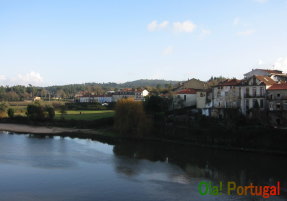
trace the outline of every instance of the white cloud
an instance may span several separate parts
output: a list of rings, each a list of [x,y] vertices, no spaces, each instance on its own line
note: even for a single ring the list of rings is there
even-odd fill
[[[158,25],[160,29],[162,29],[166,28],[169,24],[169,22],[167,21],[163,21],[162,23]]]
[[[44,80],[42,76],[38,73],[33,71],[30,72],[25,74],[18,74],[17,76],[11,77],[10,78],[3,75],[0,75],[0,85],[26,85],[31,84],[37,86],[41,86],[44,84]]]
[[[241,32],[238,32],[237,35],[242,36],[247,36],[251,35],[255,33],[255,30],[253,29],[249,29]]]
[[[197,26],[193,22],[188,20],[184,21],[172,22],[166,21],[162,21],[161,23],[156,20],[153,21],[147,25],[147,30],[151,32],[163,30],[171,31],[171,30],[175,32],[184,32],[189,33],[193,32],[196,28]]]
[[[164,21],[161,23],[159,23],[155,20],[153,21],[149,24],[148,25],[147,27],[148,31],[152,32],[155,31],[161,30],[167,28],[169,24],[169,23],[168,21]]]
[[[163,50],[162,54],[166,56],[169,55],[171,55],[173,52],[173,47],[171,46],[169,46]]]
[[[191,33],[192,32],[196,29],[196,25],[192,22],[187,20],[188,21],[178,22],[174,22],[173,25],[173,30],[176,32],[187,32]]]
[[[280,71],[280,69],[285,71],[286,73],[287,69],[287,57],[283,58],[284,57],[281,57],[279,58],[275,61],[274,66],[275,69],[279,69]]]

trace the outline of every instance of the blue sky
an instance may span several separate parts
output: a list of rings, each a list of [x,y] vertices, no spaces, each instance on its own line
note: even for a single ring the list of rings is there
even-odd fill
[[[186,80],[193,77],[206,81],[211,75],[242,78],[244,73],[254,68],[277,68],[287,71],[287,0],[203,0],[199,1],[191,0],[146,0],[142,1],[126,0],[117,1],[113,0],[98,1],[94,0],[60,0],[32,1],[0,0],[0,84],[7,85],[21,84],[46,85],[93,82],[122,82],[140,79]]]

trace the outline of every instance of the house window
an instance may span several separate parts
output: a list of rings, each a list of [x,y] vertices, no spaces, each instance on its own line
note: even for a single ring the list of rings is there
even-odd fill
[[[281,107],[280,103],[277,103],[276,105],[276,109],[279,110],[281,109]]]
[[[273,95],[271,93],[270,97],[271,101],[273,99]]]
[[[257,100],[258,99],[253,99],[253,108],[258,108],[259,106]]]
[[[260,108],[263,108],[264,106],[264,104],[263,99],[260,99]]]
[[[253,96],[256,97],[256,87],[253,87],[252,92],[253,90]]]
[[[249,108],[249,99],[247,99],[245,100],[246,110],[250,109]]]
[[[260,96],[263,96],[263,87],[260,87]]]
[[[186,95],[184,95],[184,101],[186,101]]]
[[[281,95],[279,94],[277,94],[277,98],[280,98]]]
[[[246,96],[247,96],[251,95],[249,93],[249,87],[246,87]]]

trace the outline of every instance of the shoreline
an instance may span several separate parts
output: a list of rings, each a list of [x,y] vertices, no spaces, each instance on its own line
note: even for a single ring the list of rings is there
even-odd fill
[[[76,138],[85,139],[90,139],[99,141],[105,143],[110,143],[114,144],[121,141],[125,140],[141,142],[151,142],[172,143],[186,145],[194,146],[203,148],[224,150],[229,151],[251,152],[256,153],[276,155],[287,155],[286,152],[262,149],[252,149],[236,147],[220,146],[216,145],[198,144],[192,143],[187,141],[166,139],[145,137],[134,137],[116,136],[112,134],[108,134],[105,129],[85,129],[57,127],[51,126],[52,127],[42,126],[35,126],[23,124],[7,123],[0,123],[0,131],[5,131],[12,132],[18,134],[29,134],[41,136],[56,136]]]

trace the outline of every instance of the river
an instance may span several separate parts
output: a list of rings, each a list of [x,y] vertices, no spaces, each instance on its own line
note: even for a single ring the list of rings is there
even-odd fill
[[[224,151],[164,143],[147,143],[123,142],[113,145],[85,139],[74,139],[67,137],[41,137],[33,135],[23,135],[0,132],[0,201],[112,201],[116,200],[129,201],[202,201],[208,200],[213,201],[228,201],[242,200],[246,201],[265,200],[262,196],[240,196],[236,194],[227,195],[226,183],[233,180],[238,185],[246,186],[252,183],[259,185],[275,185],[278,180],[281,184],[281,196],[272,196],[267,200],[271,201],[278,200],[287,200],[287,167],[286,156],[277,156],[264,154],[233,151]],[[198,188],[200,181],[211,182],[216,186],[221,180],[223,184],[222,195],[201,195]]]

